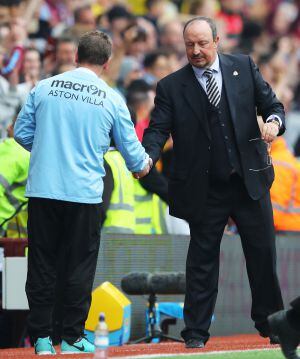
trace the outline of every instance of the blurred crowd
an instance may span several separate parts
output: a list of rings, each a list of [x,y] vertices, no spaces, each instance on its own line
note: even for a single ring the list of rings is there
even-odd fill
[[[197,16],[207,16],[216,19],[220,40],[219,51],[229,53],[243,53],[251,55],[265,78],[284,105],[287,113],[287,130],[284,141],[274,145],[272,154],[278,177],[274,203],[280,210],[285,206],[286,211],[298,213],[297,222],[292,228],[277,227],[278,230],[300,230],[300,165],[296,158],[300,153],[300,0],[119,0],[0,0],[0,139],[7,136],[7,127],[15,117],[32,87],[41,79],[73,69],[76,65],[76,47],[78,39],[86,31],[97,29],[107,32],[113,38],[113,56],[104,75],[106,81],[124,96],[136,123],[137,136],[142,139],[144,129],[148,126],[150,116],[154,101],[156,83],[162,78],[178,69],[186,63],[185,48],[182,37],[183,25],[188,19]],[[171,138],[166,147],[157,169],[167,176],[171,159],[172,143]],[[280,165],[282,157],[289,164],[282,169]],[[288,186],[283,199],[281,193]]]

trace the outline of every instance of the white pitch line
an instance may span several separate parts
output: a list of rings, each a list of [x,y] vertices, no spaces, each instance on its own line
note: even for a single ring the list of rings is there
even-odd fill
[[[133,356],[134,355],[129,356],[113,357],[113,359],[134,359],[163,358],[174,357],[178,356],[182,357],[207,355],[220,354],[240,353],[245,352],[269,351],[280,351],[280,349],[278,348],[262,348],[260,349],[254,349],[238,350],[218,351],[207,352],[187,353],[182,353],[162,354],[164,353],[158,354],[141,355]]]

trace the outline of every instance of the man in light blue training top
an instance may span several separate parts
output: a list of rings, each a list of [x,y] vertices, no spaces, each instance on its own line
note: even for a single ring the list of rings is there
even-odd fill
[[[148,173],[152,163],[136,136],[128,110],[122,98],[103,81],[100,76],[110,57],[112,44],[110,38],[102,32],[93,31],[82,35],[78,47],[78,68],[42,81],[31,91],[26,103],[19,114],[15,127],[15,140],[31,153],[29,173],[25,196],[29,197],[28,212],[28,228],[29,250],[26,289],[30,310],[28,321],[28,329],[37,354],[55,354],[51,339],[51,321],[55,297],[58,257],[64,252],[64,268],[62,280],[64,284],[63,303],[63,328],[61,349],[63,353],[82,353],[94,351],[94,346],[85,339],[83,332],[90,305],[92,287],[100,240],[100,215],[103,187],[102,177],[105,173],[103,165],[103,156],[108,149],[112,136],[118,149],[124,157],[127,166],[137,179]]]

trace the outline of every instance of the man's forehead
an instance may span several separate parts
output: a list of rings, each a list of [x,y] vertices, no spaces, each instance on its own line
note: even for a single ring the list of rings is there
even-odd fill
[[[195,20],[189,24],[188,25],[185,30],[184,35],[184,36],[196,33],[197,31],[197,34],[210,35],[212,36],[212,29],[211,29],[209,24],[204,20]]]
[[[213,39],[213,35],[212,30],[207,22],[203,20],[196,20],[194,21],[188,25],[183,35],[184,40],[186,40],[192,37],[203,37],[207,39]]]

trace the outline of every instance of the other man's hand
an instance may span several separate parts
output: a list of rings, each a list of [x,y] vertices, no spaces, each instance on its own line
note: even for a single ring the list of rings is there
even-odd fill
[[[261,131],[262,138],[265,142],[270,143],[274,142],[273,141],[277,136],[279,132],[279,127],[276,123],[272,122],[267,122],[269,123],[264,123],[264,124]]]
[[[138,172],[136,172],[132,174],[135,179],[139,179],[147,175],[151,169],[153,164],[153,162],[151,158],[149,156],[148,162],[142,171]]]

